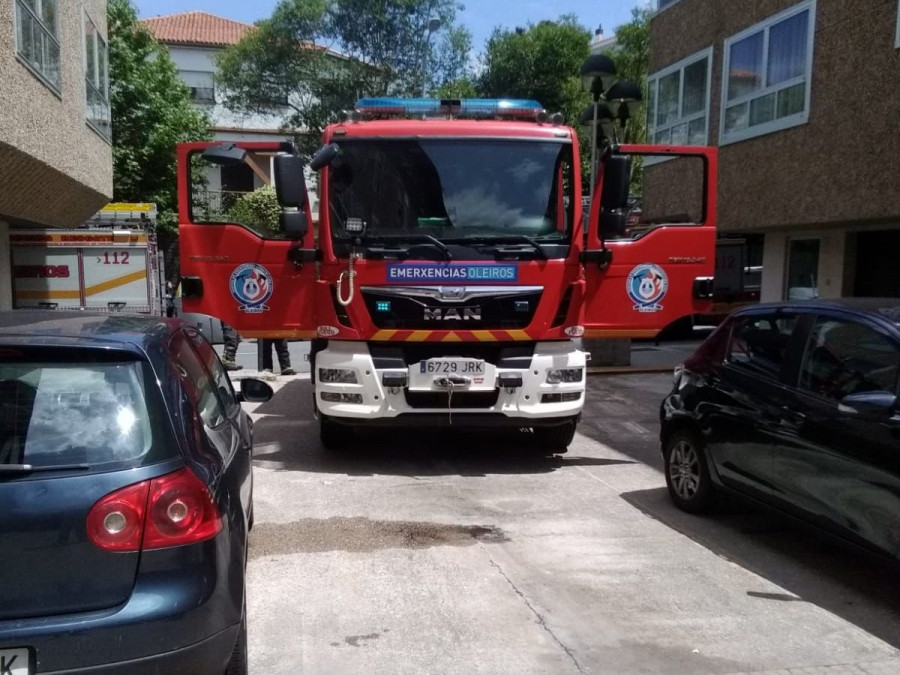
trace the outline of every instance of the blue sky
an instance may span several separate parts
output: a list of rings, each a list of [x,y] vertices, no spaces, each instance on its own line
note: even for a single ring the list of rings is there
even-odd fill
[[[601,23],[606,35],[611,35],[616,26],[629,20],[631,11],[634,6],[646,4],[646,0],[462,0],[466,7],[458,19],[472,32],[475,51],[479,52],[495,26],[502,26],[511,28],[546,19],[554,19],[563,14],[571,13],[576,15],[582,24],[594,31]],[[203,10],[240,21],[251,23],[270,14],[277,0],[134,0],[142,18],[191,10]]]

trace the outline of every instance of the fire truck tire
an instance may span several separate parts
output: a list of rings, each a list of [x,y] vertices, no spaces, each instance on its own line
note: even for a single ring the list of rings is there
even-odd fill
[[[533,428],[534,439],[537,446],[540,450],[551,452],[564,452],[573,441],[576,429],[576,421],[569,421],[560,425]]]
[[[327,450],[344,450],[352,443],[354,436],[352,428],[334,421],[326,415],[320,414],[319,418],[320,434],[320,439],[323,446]]]

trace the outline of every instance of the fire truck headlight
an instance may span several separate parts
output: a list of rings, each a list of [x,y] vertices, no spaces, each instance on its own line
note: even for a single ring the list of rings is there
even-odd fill
[[[565,369],[548,369],[546,382],[549,384],[572,383],[580,382],[583,380],[584,368],[567,368]]]
[[[319,382],[335,384],[357,384],[357,376],[355,371],[351,369],[335,368],[319,368]]]

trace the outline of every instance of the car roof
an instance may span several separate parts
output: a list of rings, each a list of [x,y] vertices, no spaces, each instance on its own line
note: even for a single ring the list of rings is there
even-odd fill
[[[165,340],[182,325],[182,321],[142,315],[58,310],[13,310],[0,312],[0,341],[9,344],[27,337],[29,346],[60,345],[110,347],[110,343],[117,343],[121,347],[144,352],[153,341]]]
[[[900,327],[900,298],[858,298],[823,299],[762,303],[742,308],[734,312],[738,314],[753,313],[758,311],[796,309],[807,311],[840,311],[879,318]]]

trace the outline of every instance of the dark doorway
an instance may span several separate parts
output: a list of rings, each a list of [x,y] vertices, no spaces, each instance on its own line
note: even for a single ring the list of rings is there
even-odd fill
[[[862,232],[857,234],[857,253],[854,295],[860,297],[900,297],[900,267],[897,263],[897,253],[900,249],[900,229],[874,232]]]

